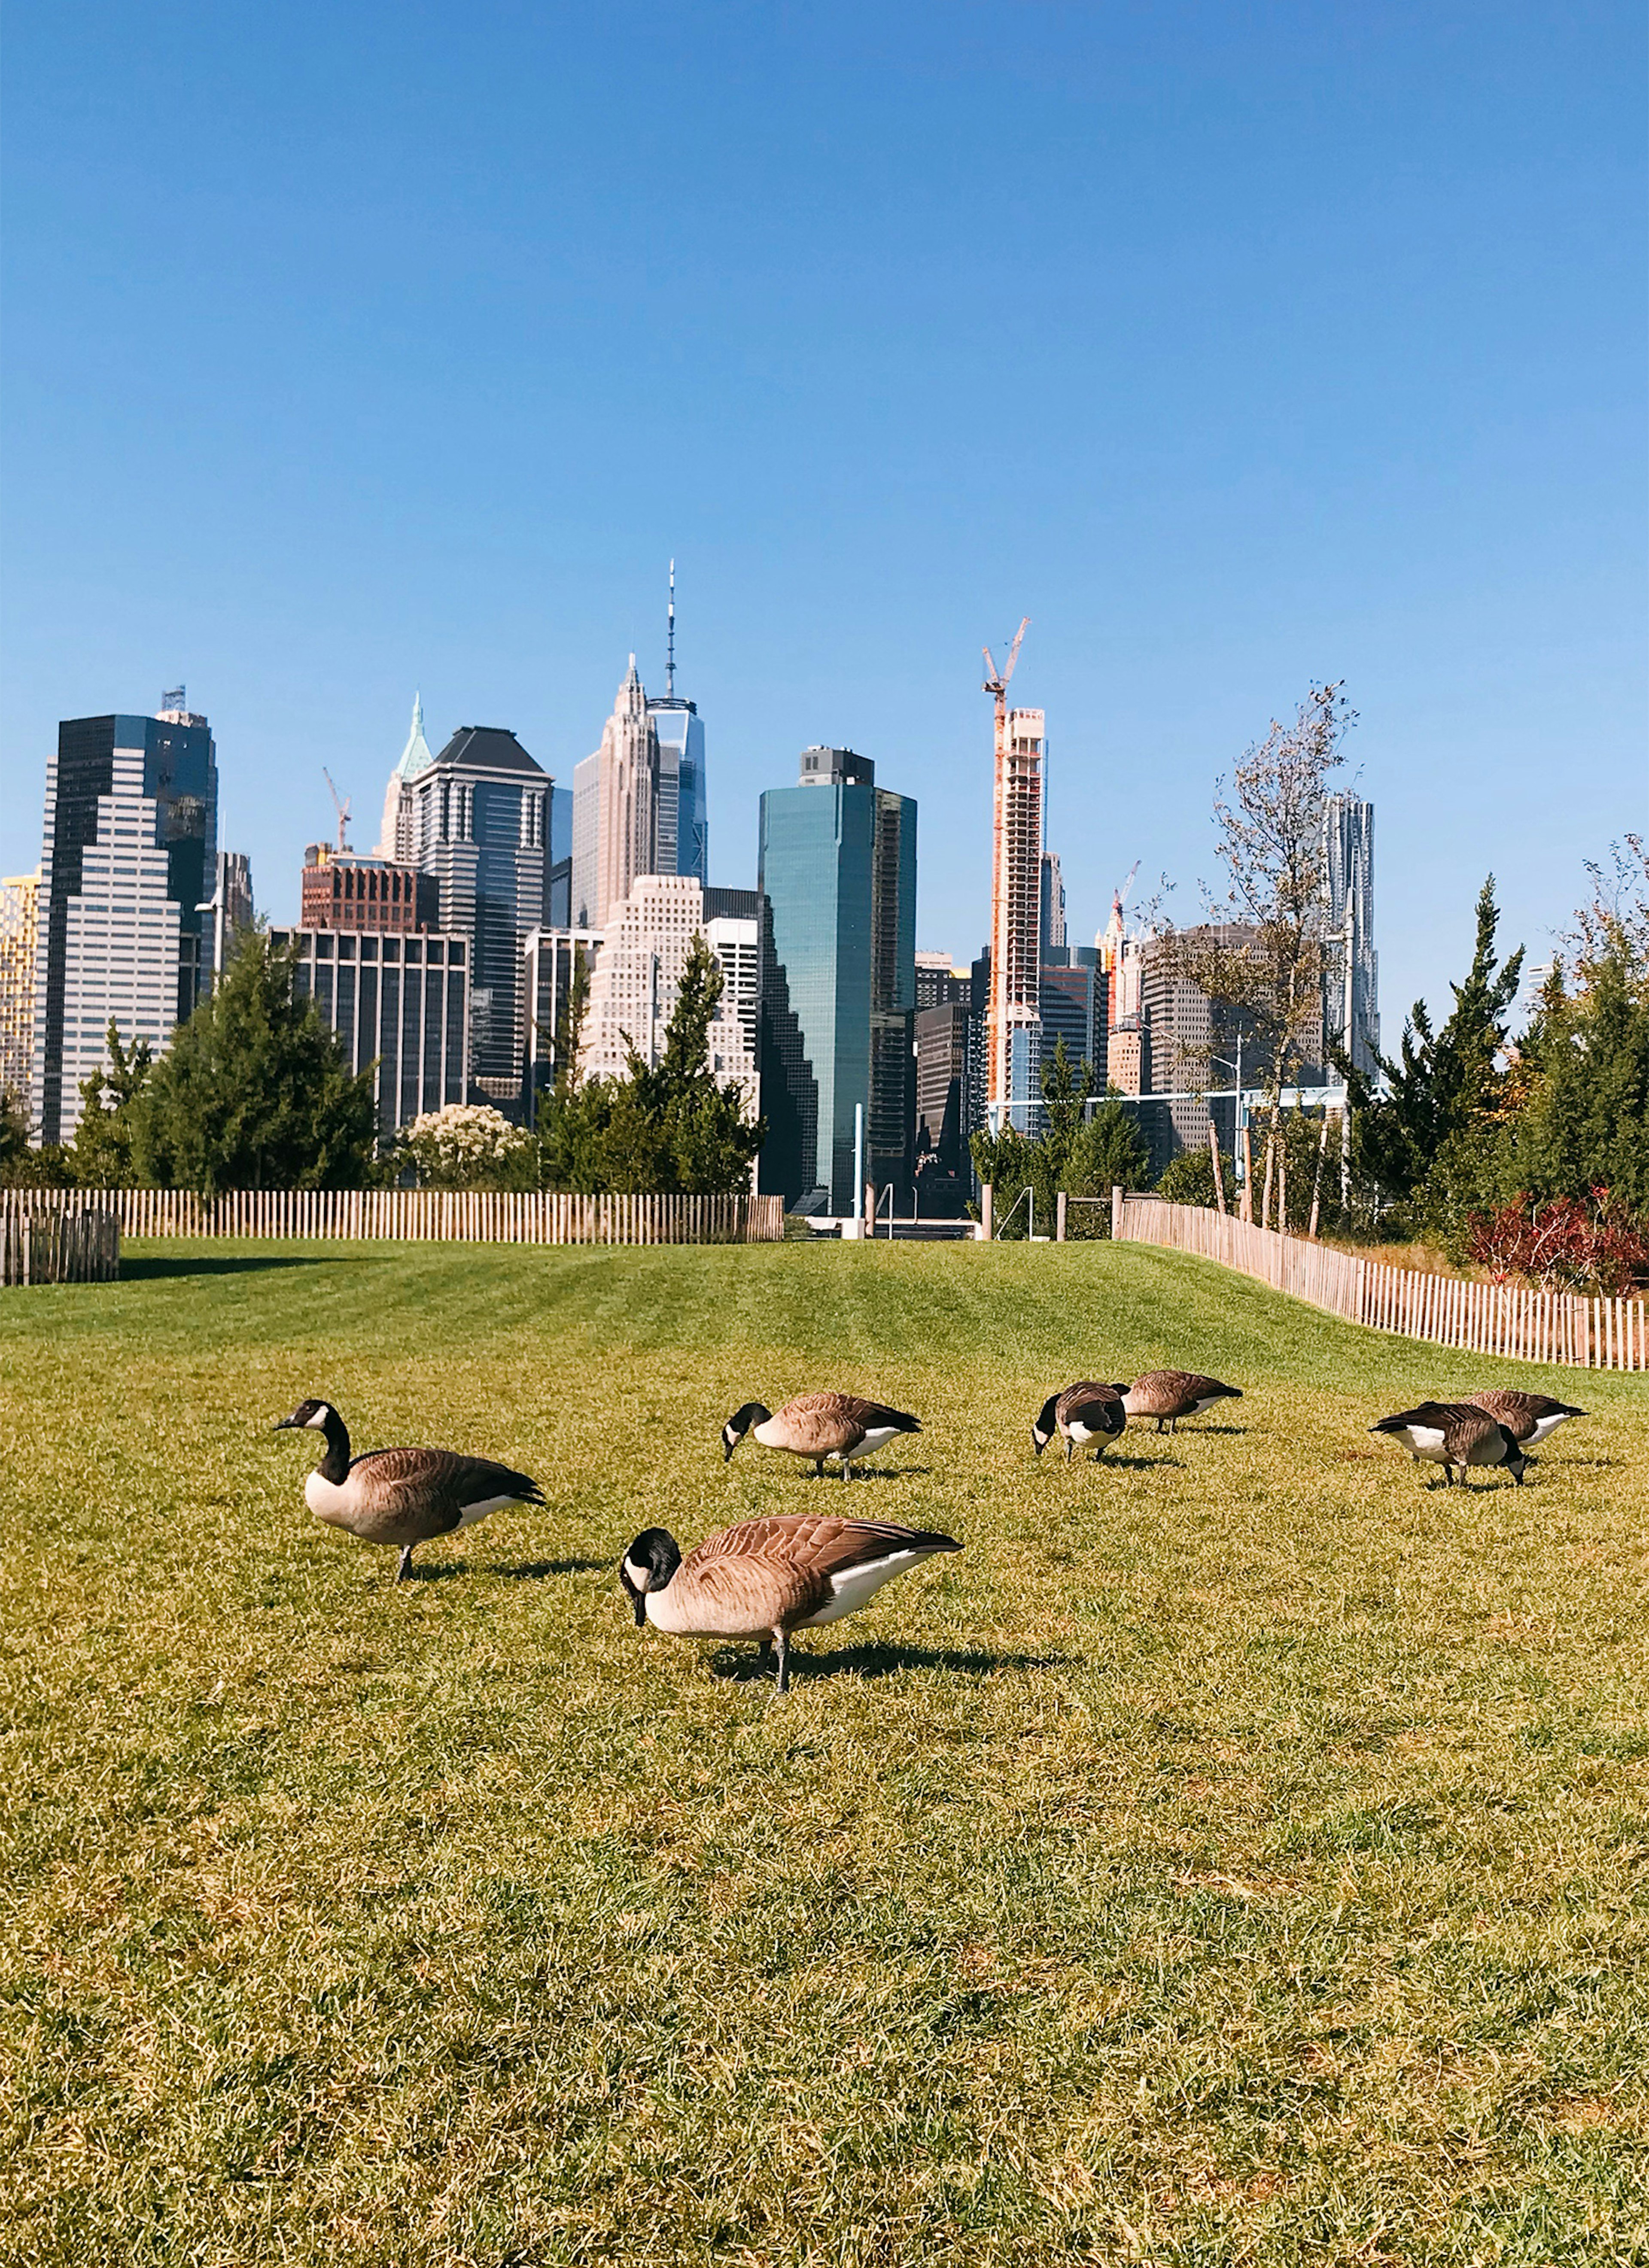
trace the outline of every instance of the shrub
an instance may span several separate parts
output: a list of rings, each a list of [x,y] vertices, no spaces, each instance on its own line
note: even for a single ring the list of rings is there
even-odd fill
[[[1490,1270],[1498,1283],[1516,1278],[1547,1289],[1588,1290],[1611,1298],[1649,1278],[1649,1226],[1616,1204],[1607,1189],[1597,1188],[1587,1202],[1561,1197],[1537,1204],[1524,1194],[1494,1212],[1473,1214],[1469,1224],[1469,1257]]]

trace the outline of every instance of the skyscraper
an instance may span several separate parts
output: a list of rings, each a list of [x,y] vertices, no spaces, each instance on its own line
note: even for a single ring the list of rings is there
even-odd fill
[[[572,925],[605,929],[611,907],[627,896],[637,875],[657,872],[659,741],[632,653],[598,750],[574,767],[571,888]]]
[[[143,1039],[158,1053],[195,1007],[210,966],[202,949],[206,906],[216,872],[217,783],[215,747],[206,718],[186,710],[182,688],[165,696],[158,716],[110,715],[63,721],[48,774],[37,935],[31,1123],[33,1139],[53,1144],[70,1138],[79,1116],[78,1084],[104,1064],[106,1029],[113,1020],[126,1046]]]
[[[850,1215],[858,1208],[854,1167],[856,1108],[864,1106],[866,1129],[865,1177],[909,1197],[913,1110],[917,806],[914,799],[875,787],[873,764],[849,749],[814,747],[802,753],[798,786],[766,792],[761,800],[758,888],[767,900],[762,945],[762,1105],[770,1130],[761,1163],[761,1187],[813,1211]]]
[[[1372,1079],[1379,1049],[1378,959],[1373,942],[1373,804],[1344,792],[1329,796],[1324,815],[1325,949],[1323,1022],[1325,1041],[1343,1052],[1346,1051],[1349,1007],[1350,1055],[1355,1069]]]
[[[214,981],[222,975],[239,937],[254,925],[255,915],[249,857],[242,852],[219,851],[216,857],[214,893],[202,913],[210,915],[210,950],[203,953]]]
[[[661,697],[648,696],[647,708],[658,737],[659,762],[654,872],[696,877],[702,885],[708,884],[708,822],[703,727],[694,703],[678,696],[675,690],[675,581],[674,560],[670,565],[666,694]]]
[[[461,727],[412,783],[411,861],[439,882],[439,930],[469,940],[469,1080],[486,1100],[508,1111],[519,1108],[526,1019],[520,961],[523,939],[542,923],[545,905],[550,778],[510,730]]]
[[[1062,948],[1067,946],[1066,902],[1058,853],[1046,850],[1042,855],[1040,872],[1040,949],[1044,964],[1049,960],[1049,948]]]
[[[402,754],[391,773],[386,789],[377,857],[386,860],[404,862],[411,858],[413,848],[413,784],[435,762],[424,736],[424,722],[420,695],[415,694],[410,733]]]
[[[1004,710],[999,699],[995,750],[991,969],[987,1098],[991,1123],[1031,1132],[1040,1101],[1040,1012],[1041,905],[1042,884],[1042,777],[1045,718],[1042,710]]]
[[[27,1112],[34,1038],[34,989],[40,874],[0,880],[0,1094]]]

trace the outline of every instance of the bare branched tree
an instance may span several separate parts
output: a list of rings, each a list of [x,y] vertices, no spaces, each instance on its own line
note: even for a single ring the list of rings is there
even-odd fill
[[[1157,948],[1171,969],[1241,1020],[1268,1074],[1267,1212],[1271,1159],[1283,1090],[1321,1050],[1325,882],[1324,815],[1330,779],[1342,762],[1341,742],[1357,720],[1338,681],[1313,686],[1291,722],[1272,720],[1267,733],[1215,786],[1214,814],[1222,886],[1202,885],[1206,920],[1186,930],[1164,924]]]
[[[1341,741],[1357,720],[1339,681],[1313,687],[1291,722],[1272,721],[1267,733],[1216,785],[1214,813],[1223,887],[1202,886],[1207,920],[1193,929],[1165,931],[1161,942],[1173,967],[1215,1001],[1241,1014],[1265,1050],[1274,1108],[1283,1088],[1320,1046],[1325,883],[1323,820],[1329,781],[1342,762]]]

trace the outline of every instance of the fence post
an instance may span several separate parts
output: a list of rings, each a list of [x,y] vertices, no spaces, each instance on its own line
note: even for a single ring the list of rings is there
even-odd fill
[[[1114,1241],[1121,1239],[1124,1192],[1122,1185],[1113,1185],[1111,1194],[1111,1233]]]
[[[993,1234],[993,1186],[987,1181],[982,1184],[981,1226],[982,1241],[991,1241]]]
[[[1066,1241],[1067,1192],[1061,1189],[1056,1192],[1056,1242]]]

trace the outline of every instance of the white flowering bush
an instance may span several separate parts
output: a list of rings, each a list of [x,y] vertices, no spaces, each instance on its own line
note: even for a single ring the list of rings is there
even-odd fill
[[[404,1130],[401,1147],[403,1159],[412,1165],[421,1185],[453,1189],[528,1186],[527,1165],[534,1147],[532,1138],[490,1105],[450,1104],[438,1110],[421,1115]]]

